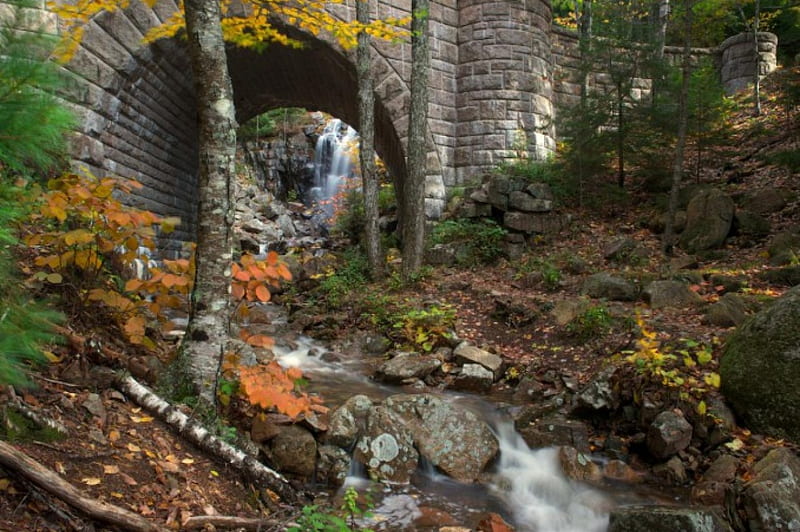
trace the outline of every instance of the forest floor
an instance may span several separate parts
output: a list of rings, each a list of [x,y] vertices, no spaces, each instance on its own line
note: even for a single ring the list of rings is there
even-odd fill
[[[99,362],[120,366],[120,361],[98,360],[96,353],[78,352],[72,344],[54,348],[57,361],[33,377],[37,388],[19,394],[19,399],[45,415],[58,419],[68,432],[68,437],[15,441],[14,446],[51,469],[90,498],[129,509],[168,529],[179,530],[190,516],[215,515],[265,518],[261,530],[279,529],[298,509],[262,503],[258,493],[225,465],[216,462],[180,438],[169,427],[104,383],[90,367]],[[522,261],[502,261],[496,265],[472,269],[438,268],[417,284],[396,294],[400,298],[436,301],[456,308],[458,336],[502,355],[510,365],[530,374],[543,375],[551,370],[584,383],[615,354],[631,346],[635,338],[630,330],[621,327],[600,338],[575,339],[544,310],[560,300],[579,297],[580,276],[561,271],[557,283],[547,285],[539,279],[530,279]],[[627,202],[596,209],[569,209],[570,227],[555,237],[545,238],[528,254],[533,258],[549,258],[556,263],[569,257],[580,257],[591,271],[621,272],[647,279],[656,278],[668,267],[660,252],[660,237],[645,226],[653,211],[641,202],[634,185]],[[700,181],[719,186],[732,195],[764,188],[786,187],[794,191],[794,201],[783,210],[769,215],[773,235],[800,222],[800,181],[796,173],[766,161],[765,154],[797,147],[796,131],[772,96],[767,82],[763,117],[751,118],[749,109],[738,111],[731,141],[700,161]],[[9,470],[0,468],[0,530],[115,530],[91,519]],[[716,358],[729,330],[707,324],[700,309],[666,309],[655,311],[629,303],[608,303],[612,315],[633,318],[638,310],[663,339],[690,338],[712,346]],[[750,293],[767,299],[781,294],[787,287],[766,284],[757,275],[768,267],[765,238],[755,242],[733,239],[713,259],[700,262],[698,269],[746,277]],[[605,261],[603,249],[621,236],[631,237],[650,251],[648,259],[634,265]],[[99,329],[82,335],[92,336],[132,359],[139,353],[127,352],[112,332]],[[693,287],[707,302],[718,299],[720,289],[703,280]],[[498,302],[510,302],[532,319],[517,320],[513,314],[498,315]],[[337,335],[340,341],[357,332],[343,327]],[[4,415],[6,433],[19,419]],[[165,355],[175,348],[167,343],[161,347]],[[9,399],[11,390],[0,393],[0,399]]]

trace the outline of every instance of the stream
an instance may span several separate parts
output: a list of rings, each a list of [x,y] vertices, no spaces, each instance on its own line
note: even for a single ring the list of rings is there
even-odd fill
[[[361,524],[377,530],[412,530],[414,521],[432,508],[450,515],[457,524],[474,527],[487,512],[498,513],[518,530],[526,532],[601,532],[607,529],[609,511],[618,505],[646,501],[647,497],[598,489],[566,478],[561,470],[557,448],[530,449],[513,427],[511,420],[503,413],[503,409],[478,396],[461,393],[440,392],[440,396],[462,408],[468,408],[489,423],[501,446],[499,458],[480,484],[462,484],[439,473],[429,464],[422,463],[409,485],[388,485],[371,482],[357,466],[352,467],[344,486],[354,485],[360,492],[369,491],[374,505],[372,519]],[[364,394],[377,402],[396,393],[414,393],[415,390],[380,384],[365,376],[370,366],[362,360],[344,359],[327,362],[327,349],[310,338],[302,337],[274,348],[278,361],[285,367],[297,367],[303,370],[309,381],[309,390],[323,396],[328,407],[334,408],[353,395]],[[430,389],[417,391],[431,393]]]

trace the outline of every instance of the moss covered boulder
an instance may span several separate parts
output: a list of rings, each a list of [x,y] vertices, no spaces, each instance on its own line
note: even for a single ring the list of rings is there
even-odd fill
[[[720,365],[723,392],[744,424],[750,429],[772,435],[788,437],[800,443],[800,287],[795,287],[764,310],[747,320],[727,341]]]

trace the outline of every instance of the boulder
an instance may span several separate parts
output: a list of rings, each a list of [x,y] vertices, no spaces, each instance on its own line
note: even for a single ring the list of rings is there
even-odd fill
[[[682,414],[672,411],[665,411],[658,414],[648,429],[646,440],[647,448],[651,455],[660,460],[665,460],[688,447],[692,436],[692,427]]]
[[[731,526],[714,511],[707,508],[692,508],[672,506],[626,506],[614,510],[610,513],[608,532],[733,532]]]
[[[800,441],[800,388],[797,384],[800,380],[800,286],[791,289],[765,309],[746,320],[727,340],[720,363],[720,371],[723,393],[731,404],[735,412],[749,429],[756,431]]]
[[[600,467],[595,463],[585,454],[580,452],[573,447],[564,446],[559,448],[559,462],[564,475],[568,478],[583,482],[599,482],[602,478],[602,472]]]
[[[643,292],[645,299],[653,309],[672,307],[684,307],[702,304],[704,301],[699,295],[691,290],[688,285],[680,281],[662,280],[652,282],[646,286]]]
[[[734,202],[729,196],[717,189],[709,189],[697,193],[690,201],[687,210],[687,220],[686,227],[679,239],[680,246],[689,253],[693,253],[718,247],[723,243],[730,231],[734,214]]]
[[[603,298],[611,300],[626,301],[634,301],[637,297],[637,288],[633,283],[619,277],[614,276],[605,272],[601,272],[590,276],[584,281],[581,289],[581,293],[594,298]]]
[[[557,446],[567,446],[576,448],[580,452],[589,452],[590,448],[588,439],[589,433],[588,425],[580,421],[568,419],[560,415],[555,414],[533,422],[526,426],[517,426],[518,432],[529,447],[534,448]]]
[[[349,453],[340,447],[333,445],[321,445],[318,450],[318,455],[316,476],[316,480],[326,485],[333,487],[338,487],[343,485],[350,470],[351,462],[351,458]]]
[[[775,235],[770,242],[768,249],[770,264],[777,266],[790,264],[800,256],[800,233],[797,229],[783,232]]]
[[[497,455],[499,448],[498,442],[487,423],[468,410],[451,404],[434,395],[428,394],[417,395],[397,395],[387,398],[384,403],[386,409],[402,420],[420,454],[438,469],[453,478],[462,482],[474,482],[486,467]]]
[[[329,427],[326,437],[326,442],[340,447],[344,449],[350,449],[356,441],[359,435],[366,425],[367,414],[373,405],[372,401],[365,395],[357,395],[351,397],[331,414],[329,421]]]
[[[459,375],[454,380],[450,388],[458,390],[480,393],[484,393],[490,390],[494,380],[494,374],[483,366],[478,364],[464,364]]]
[[[751,192],[743,198],[742,205],[745,209],[757,214],[766,215],[778,212],[786,207],[789,198],[792,193],[787,189],[776,187],[770,187]]]
[[[731,327],[740,325],[746,318],[746,305],[741,296],[733,293],[726,293],[717,302],[709,306],[706,313],[706,318],[709,324],[722,327]]]
[[[737,234],[759,238],[767,236],[770,233],[771,225],[768,219],[761,215],[745,210],[736,210],[734,217],[733,228]]]
[[[400,383],[407,379],[422,379],[426,377],[441,366],[441,360],[431,355],[422,355],[415,353],[401,352],[381,365],[376,371],[376,378],[385,382],[392,383]]]
[[[800,266],[786,266],[784,267],[771,269],[761,272],[758,277],[769,283],[787,286],[795,286],[800,285]]]
[[[614,387],[612,382],[612,378],[616,370],[614,367],[609,367],[598,374],[575,396],[575,412],[586,412],[593,413],[610,411],[616,408],[618,401],[614,392]]]
[[[648,250],[642,246],[635,240],[628,237],[617,239],[602,250],[603,255],[606,260],[624,263],[634,263],[643,261],[647,259],[649,255]]]
[[[317,445],[313,435],[308,430],[296,425],[282,426],[280,431],[269,443],[269,453],[272,460],[278,470],[297,474],[308,478],[314,474],[317,454]]]
[[[755,465],[753,470],[754,476],[745,487],[742,497],[750,531],[800,531],[800,459],[787,448],[778,448],[771,451]]]
[[[502,376],[503,362],[502,357],[471,345],[465,342],[461,342],[455,349],[453,353],[456,360],[463,363],[468,363],[477,364],[491,371],[496,379]]]
[[[354,459],[365,466],[370,478],[379,481],[385,481],[402,484],[408,484],[417,467],[419,460],[419,455],[414,446],[412,435],[404,421],[397,413],[383,405],[379,405],[370,410],[365,431],[356,445]]]
[[[692,488],[691,496],[693,501],[706,505],[724,505],[726,494],[734,490],[733,483],[735,479],[740,460],[731,455],[724,454],[718,457]]]

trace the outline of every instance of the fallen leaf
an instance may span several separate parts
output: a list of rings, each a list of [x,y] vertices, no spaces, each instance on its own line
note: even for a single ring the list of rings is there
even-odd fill
[[[194,459],[190,458],[185,458],[180,462],[187,465],[192,464],[194,463]]]
[[[62,462],[56,462],[55,465],[55,469],[59,474],[64,475],[66,474],[66,470]]]
[[[118,474],[120,471],[118,466],[116,465],[105,465],[103,466],[104,472],[104,474]]]
[[[116,442],[120,437],[121,436],[119,431],[115,429],[113,429],[109,432],[108,437],[108,439],[112,442]]]
[[[141,448],[135,444],[131,443],[128,443],[127,445],[127,449],[132,452],[141,452]]]
[[[120,499],[124,498],[124,496],[122,493],[118,492],[112,492],[109,494],[113,497]]]
[[[147,423],[153,421],[154,418],[151,416],[130,416],[130,418],[133,422],[138,423]]]
[[[81,482],[91,486],[98,485],[103,481],[99,478],[95,477],[88,477],[82,479]]]
[[[130,486],[133,486],[138,485],[138,482],[134,479],[128,475],[124,473],[120,473],[120,476],[125,483]]]
[[[159,461],[158,464],[164,471],[171,473],[178,473],[180,469],[178,465],[174,463],[165,461]]]

